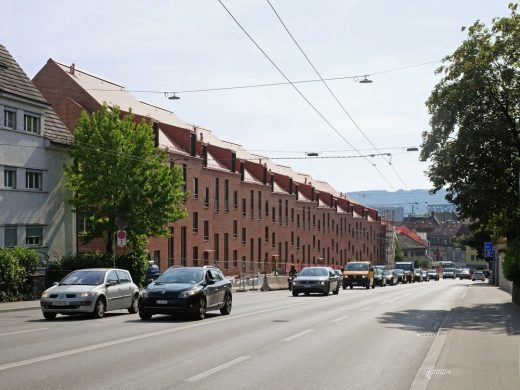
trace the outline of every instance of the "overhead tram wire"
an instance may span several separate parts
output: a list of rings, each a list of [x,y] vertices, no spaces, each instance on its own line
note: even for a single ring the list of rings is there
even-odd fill
[[[318,70],[297,41],[284,22],[279,14],[272,4],[270,0],[266,0],[272,10],[285,30],[306,60],[312,68],[323,84],[327,89],[336,102],[340,107],[344,113],[350,120],[358,130],[374,149],[379,153],[381,153],[380,151],[361,128],[336,95],[329,86]],[[398,178],[407,190],[408,187],[391,162],[391,158],[387,159],[383,157],[387,162]]]
[[[345,142],[352,148],[362,157],[362,153],[343,136],[338,130],[309,100],[294,84],[276,64],[259,45],[251,36],[223,3],[222,0],[218,0],[221,5],[229,15],[233,19],[237,25],[246,35],[251,41],[277,70],[290,84],[293,88],[330,128]],[[391,188],[395,190],[394,186],[392,185],[379,169],[374,162],[371,161],[368,157],[364,157],[366,161],[370,163],[384,180]]]

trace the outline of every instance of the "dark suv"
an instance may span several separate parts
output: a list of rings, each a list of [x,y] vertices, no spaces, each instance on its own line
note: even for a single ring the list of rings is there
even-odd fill
[[[171,267],[145,288],[141,293],[139,301],[139,315],[141,319],[148,320],[155,314],[165,314],[188,313],[198,320],[204,319],[208,310],[220,310],[221,314],[226,315],[230,314],[232,306],[232,288],[231,284],[217,267],[209,266],[201,267]]]

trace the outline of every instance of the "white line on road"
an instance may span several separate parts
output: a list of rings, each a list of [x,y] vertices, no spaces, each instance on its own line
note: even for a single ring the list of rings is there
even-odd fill
[[[309,333],[313,332],[313,329],[310,329],[306,330],[291,336],[284,339],[282,340],[285,342],[291,341],[298,338],[303,336]]]
[[[222,364],[211,369],[189,378],[184,381],[191,382],[195,382],[199,380],[209,376],[225,369],[232,366],[237,364],[250,358],[250,356],[242,356]]]
[[[336,319],[329,321],[334,323],[339,322],[350,317],[350,315],[347,315],[340,317]]]
[[[87,352],[134,341],[177,332],[184,330],[242,318],[284,309],[309,304],[308,300],[306,299],[301,302],[294,304],[290,304],[242,314],[229,317],[221,318],[211,321],[198,322],[194,324],[191,324],[149,333],[143,334],[102,343],[60,352],[20,361],[0,365],[0,371],[32,364],[73,355],[85,352]],[[319,300],[314,301],[319,303]]]
[[[360,312],[364,312],[372,309],[372,307],[367,307],[365,308],[360,310]]]
[[[23,333],[39,331],[44,330],[50,329],[48,328],[39,328],[37,329],[27,330],[23,331],[19,331],[7,333],[0,334],[0,337],[10,335]]]

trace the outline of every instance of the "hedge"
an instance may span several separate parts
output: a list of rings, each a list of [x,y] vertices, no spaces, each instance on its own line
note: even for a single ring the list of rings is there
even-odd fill
[[[33,273],[40,263],[40,259],[38,254],[35,250],[21,247],[15,247],[13,248],[0,248],[0,302],[16,301],[19,300],[32,299],[31,290],[31,284],[28,276]]]

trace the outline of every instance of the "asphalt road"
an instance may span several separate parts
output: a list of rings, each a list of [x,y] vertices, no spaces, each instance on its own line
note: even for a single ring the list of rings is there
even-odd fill
[[[238,292],[234,294],[233,309],[230,316],[221,316],[219,312],[211,312],[203,322],[167,316],[154,316],[151,321],[141,321],[137,315],[120,312],[108,313],[105,318],[96,320],[77,316],[59,316],[53,321],[44,320],[39,310],[0,313],[0,389],[301,389],[397,389],[448,388],[441,377],[452,372],[425,372],[430,360],[440,361],[449,369],[451,357],[440,353],[448,347],[454,347],[466,336],[467,344],[459,345],[460,352],[457,358],[470,362],[474,353],[485,354],[461,328],[456,339],[438,331],[448,320],[471,314],[452,312],[466,299],[478,299],[474,294],[486,294],[484,283],[479,287],[473,281],[441,280],[367,290],[363,289],[341,290],[339,295],[292,297],[288,291],[258,292]],[[518,388],[520,369],[516,360],[511,365],[518,368],[500,388]],[[519,353],[518,338],[515,334],[511,354]],[[463,371],[461,383],[471,384]],[[484,389],[478,383],[465,388]]]

